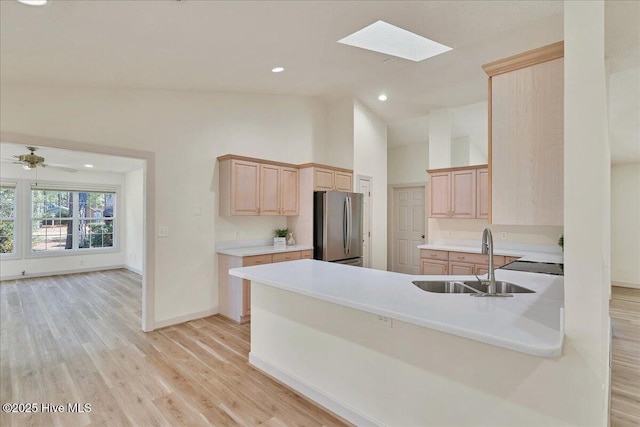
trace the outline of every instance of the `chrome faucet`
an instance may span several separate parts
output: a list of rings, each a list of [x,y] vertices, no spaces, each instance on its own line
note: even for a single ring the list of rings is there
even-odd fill
[[[486,292],[490,295],[495,295],[497,292],[496,286],[494,266],[493,257],[493,240],[491,231],[489,228],[485,228],[483,232],[482,238],[481,249],[482,254],[488,254],[488,281],[489,279],[488,292]]]
[[[480,297],[512,297],[512,294],[502,293],[498,293],[496,284],[493,257],[494,248],[492,234],[490,228],[485,228],[483,232],[481,247],[481,252],[488,255],[488,280],[481,280],[476,274],[476,278],[480,285],[487,286],[487,293],[479,293],[471,294],[471,296]]]

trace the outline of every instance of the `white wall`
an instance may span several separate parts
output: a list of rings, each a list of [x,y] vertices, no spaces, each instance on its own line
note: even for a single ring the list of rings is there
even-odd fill
[[[612,164],[611,175],[611,281],[640,289],[640,163],[632,163],[628,164]]]
[[[386,270],[387,266],[387,139],[386,124],[358,101],[354,101],[353,105],[354,137],[354,177],[359,174],[372,177],[371,222],[372,237],[371,242],[372,268]]]
[[[35,182],[36,170],[24,170],[21,166],[8,163],[3,163],[0,173],[2,181],[13,182],[17,183],[16,242],[16,257],[7,258],[3,257],[1,261],[0,278],[4,280],[12,278],[21,277],[24,270],[26,277],[54,273],[63,273],[95,270],[106,268],[123,267],[125,263],[126,241],[124,231],[126,221],[120,223],[116,244],[117,252],[97,253],[84,252],[57,256],[49,254],[45,255],[30,255],[29,241],[30,237],[29,228],[30,224],[24,220],[30,217],[29,194],[31,182]],[[123,196],[123,191],[125,184],[124,174],[114,173],[79,171],[75,173],[71,173],[45,168],[37,168],[37,182],[42,183],[51,182],[74,185],[83,184],[102,184],[120,188],[116,208],[116,215],[121,218],[125,217],[126,200]]]
[[[425,142],[407,145],[394,146],[388,148],[388,157],[387,161],[388,175],[388,184],[415,183],[423,183],[427,181],[427,175],[429,151],[428,143],[425,135]]]
[[[609,244],[610,228],[610,161],[607,134],[607,105],[604,54],[604,1],[564,1],[564,51],[565,55],[564,82],[564,227],[565,242],[564,263],[565,321],[565,360],[574,363],[576,368],[566,374],[579,379],[585,385],[571,395],[558,396],[559,399],[580,400],[583,413],[589,414],[593,425],[607,425],[607,405],[609,385],[609,335],[610,331],[608,303],[610,276],[609,266],[610,260]]]
[[[438,110],[432,110],[429,114],[429,165],[428,169],[446,168],[451,167],[451,109],[440,109]]]
[[[430,218],[427,220],[428,226],[428,239],[429,243],[437,243],[449,241],[471,241],[480,243],[483,231],[488,225],[486,220],[480,219],[444,219]],[[563,232],[563,227],[559,226],[532,226],[500,225],[491,224],[490,227],[492,231],[494,242],[498,245],[501,243],[517,243],[554,246],[554,249],[561,250],[556,246],[560,236]]]
[[[126,267],[131,270],[142,274],[143,269],[144,243],[144,218],[143,203],[144,197],[143,178],[143,169],[139,169],[130,172],[125,175],[125,187],[124,191],[125,213],[125,228],[124,232],[125,246],[126,251],[125,256]]]
[[[155,276],[155,321],[165,321],[196,313],[216,311],[218,302],[216,260],[214,246],[219,236],[242,236],[248,232],[245,219],[220,220],[217,213],[217,180],[216,157],[229,153],[292,163],[315,161],[314,146],[324,144],[325,105],[315,98],[305,97],[171,91],[3,85],[1,89],[2,131],[51,137],[93,144],[150,151],[156,154],[155,203],[156,226],[169,226],[170,237],[156,239]],[[251,231],[258,238],[271,233],[275,224],[267,220]],[[202,214],[195,214],[197,207]]]
[[[471,149],[470,136],[460,136],[462,137],[451,138],[451,167],[465,166],[470,165],[470,153]]]
[[[354,107],[352,98],[344,98],[329,101],[326,105],[327,109],[326,120],[326,144],[316,151],[317,153],[321,152],[321,155],[317,157],[317,162],[343,168],[352,169],[354,160]]]

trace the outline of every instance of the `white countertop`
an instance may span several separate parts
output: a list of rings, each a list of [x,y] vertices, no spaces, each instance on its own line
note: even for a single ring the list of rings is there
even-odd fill
[[[474,340],[537,356],[552,357],[561,355],[564,335],[562,315],[563,299],[563,277],[548,275],[496,269],[496,279],[512,282],[536,291],[528,294],[517,294],[509,298],[476,298],[466,294],[442,294],[426,292],[411,283],[415,280],[470,280],[471,276],[416,276],[313,260],[298,260],[288,262],[240,268],[230,269],[229,274],[307,296],[429,328]]]
[[[226,255],[242,257],[249,256],[260,255],[307,250],[313,250],[313,246],[298,245],[294,245],[282,247],[275,247],[272,245],[268,246],[263,246],[243,247],[235,248],[217,249],[217,253],[226,254]]]
[[[518,257],[525,261],[535,261],[544,262],[563,263],[563,254],[560,252],[547,252],[537,251],[526,248],[506,248],[494,247],[494,256],[501,256]],[[417,246],[420,249],[425,249],[473,253],[481,254],[481,245],[469,246],[450,244],[425,244]]]

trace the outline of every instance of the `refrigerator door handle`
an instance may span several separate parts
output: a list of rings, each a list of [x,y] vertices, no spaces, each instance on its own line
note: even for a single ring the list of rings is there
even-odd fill
[[[348,209],[349,211],[348,204],[348,198],[347,196],[344,200],[343,209],[343,250],[346,255],[348,252]]]
[[[352,209],[351,196],[347,196],[348,205],[348,209],[347,226],[348,227],[347,254],[350,254],[351,250],[352,234],[353,234],[352,225]]]

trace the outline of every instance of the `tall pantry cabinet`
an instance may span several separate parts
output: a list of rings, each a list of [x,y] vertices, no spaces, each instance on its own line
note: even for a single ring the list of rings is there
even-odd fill
[[[490,222],[494,224],[519,225],[563,225],[563,152],[564,46],[562,41],[484,65],[483,68],[489,77],[489,172],[490,198],[489,206]]]

